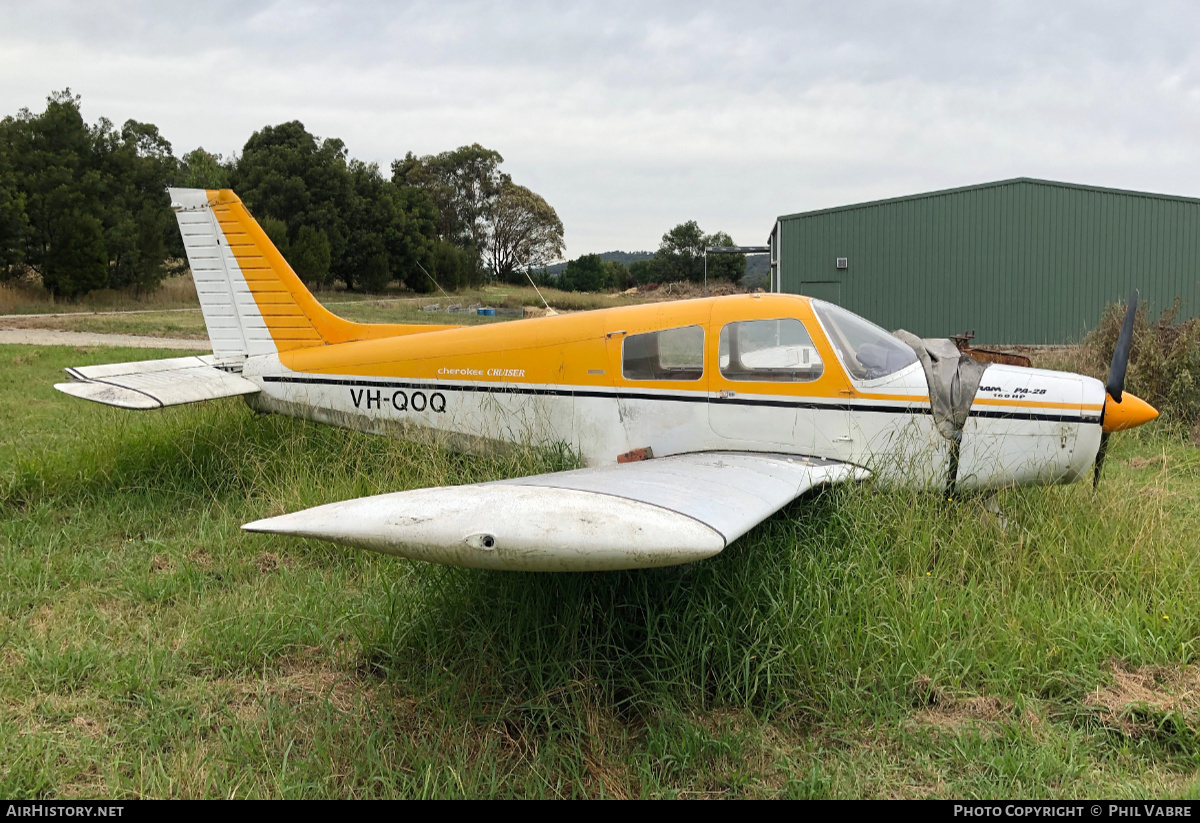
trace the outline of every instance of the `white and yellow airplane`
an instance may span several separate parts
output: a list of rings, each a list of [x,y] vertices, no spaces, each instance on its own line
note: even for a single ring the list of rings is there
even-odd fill
[[[1108,433],[1150,421],[1158,412],[1123,389],[1133,317],[1131,303],[1107,385],[1086,376],[1011,366],[978,364],[945,342],[898,337],[837,306],[798,295],[756,294],[624,307],[472,327],[357,324],[333,316],[315,300],[232,191],[172,189],[171,196],[213,347],[213,355],[67,369],[73,381],[55,387],[71,395],[127,409],[149,409],[241,394],[253,408],[381,434],[446,437],[465,448],[501,443],[568,443],[583,457],[583,469],[481,484],[415,490],[334,503],[250,523],[245,530],[315,538],[428,561],[479,568],[556,571],[655,567],[708,558],[811,488],[875,476],[882,482],[944,490],[1071,482],[1100,467]]]

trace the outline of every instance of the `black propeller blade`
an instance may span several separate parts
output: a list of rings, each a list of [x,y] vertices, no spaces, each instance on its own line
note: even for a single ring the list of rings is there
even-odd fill
[[[1139,297],[1139,291],[1135,289],[1132,293],[1118,338],[1116,343],[1105,386],[1107,394],[1116,402],[1120,403],[1122,399],[1127,369],[1131,351],[1133,328]],[[1105,457],[1109,433],[1102,433],[1094,469],[1093,488],[1097,487]]]
[[[1134,322],[1139,298],[1139,291],[1135,289],[1132,293],[1116,344],[1106,383],[1106,391],[1117,403],[1121,402],[1128,363],[1130,355]]]

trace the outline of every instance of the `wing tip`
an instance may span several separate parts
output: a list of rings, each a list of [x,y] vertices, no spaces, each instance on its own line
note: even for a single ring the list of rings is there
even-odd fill
[[[54,384],[55,389],[70,396],[118,408],[137,411],[158,409],[165,406],[160,400],[146,393],[89,380],[79,380],[70,382]]]
[[[311,531],[289,527],[286,521],[295,517],[295,513],[255,520],[244,524],[240,527],[243,532],[261,534],[267,534],[306,537],[313,537]]]

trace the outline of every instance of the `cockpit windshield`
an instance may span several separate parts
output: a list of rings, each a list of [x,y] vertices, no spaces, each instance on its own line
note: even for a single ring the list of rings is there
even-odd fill
[[[814,299],[811,303],[842,363],[853,378],[859,380],[873,380],[893,374],[918,361],[913,349],[880,327],[838,306]]]

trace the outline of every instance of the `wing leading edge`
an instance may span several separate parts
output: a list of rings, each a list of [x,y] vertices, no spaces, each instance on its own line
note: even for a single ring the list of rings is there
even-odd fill
[[[674,456],[611,467],[590,468],[481,484],[413,490],[340,502],[246,524],[244,530],[319,539],[416,559],[466,567],[534,571],[581,571],[644,568],[680,564],[712,556],[797,497],[818,486],[866,478],[867,470],[848,464],[806,457],[772,454],[709,452]]]

